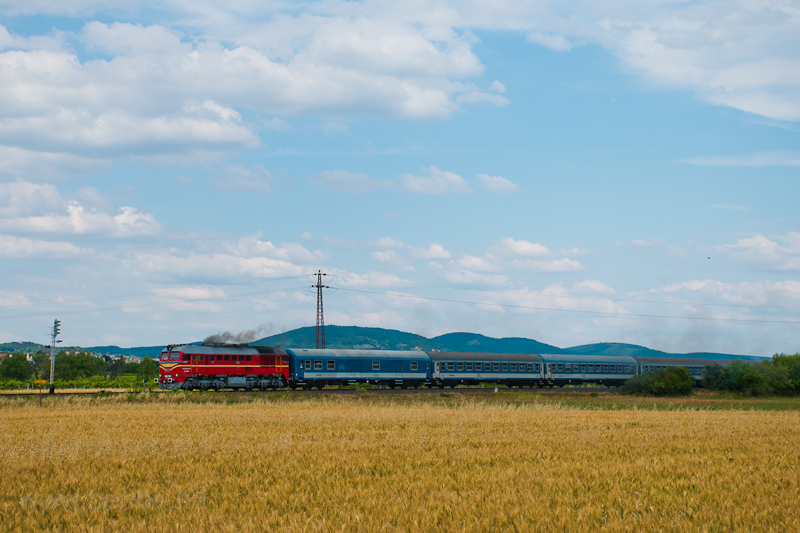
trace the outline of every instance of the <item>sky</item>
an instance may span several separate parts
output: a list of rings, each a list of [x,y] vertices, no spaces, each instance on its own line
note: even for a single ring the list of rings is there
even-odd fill
[[[316,324],[316,272],[323,272],[325,324],[397,329],[430,337],[460,330],[495,337],[526,337],[561,347],[620,341],[677,353],[707,351],[766,356],[800,351],[800,1],[463,1],[429,0],[285,2],[241,1],[0,0],[0,342],[31,341],[47,344],[54,319],[60,319],[64,345],[148,346],[195,341],[223,331],[250,332],[257,338]]]

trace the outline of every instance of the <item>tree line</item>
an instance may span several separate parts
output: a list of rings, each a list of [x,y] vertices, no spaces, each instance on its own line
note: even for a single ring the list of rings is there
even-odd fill
[[[725,367],[718,364],[706,365],[703,370],[703,387],[710,390],[725,391],[755,395],[800,395],[800,354],[789,355],[776,353],[771,360],[764,360],[754,364],[742,361],[733,361]],[[691,393],[696,384],[695,378],[682,366],[664,368],[654,372],[633,377],[621,387],[621,392],[629,394],[647,394],[660,396],[673,395],[686,395]]]
[[[140,363],[134,362],[126,362],[124,358],[107,356],[97,357],[87,352],[71,353],[58,352],[55,358],[55,378],[62,381],[72,381],[80,379],[101,376],[113,381],[122,375],[133,375],[148,382],[158,375],[158,364],[154,359],[144,358]],[[49,380],[50,372],[50,354],[39,350],[30,360],[23,353],[14,353],[4,357],[0,363],[0,380],[12,380],[24,382],[32,380]]]

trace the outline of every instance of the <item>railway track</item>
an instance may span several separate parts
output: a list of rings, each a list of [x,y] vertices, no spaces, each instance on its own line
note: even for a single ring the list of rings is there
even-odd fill
[[[465,387],[445,388],[392,389],[387,387],[383,388],[337,389],[330,388],[303,390],[282,389],[259,391],[239,391],[227,390],[215,391],[221,394],[244,394],[261,393],[270,395],[287,394],[334,395],[349,395],[365,391],[371,394],[431,394],[444,393],[448,394],[475,393],[483,392],[512,393],[520,392],[537,393],[571,392],[586,393],[619,392],[619,387],[534,388],[510,389],[505,387],[493,388],[469,388]],[[57,392],[53,395],[31,391],[30,392],[0,391],[0,397],[33,397],[98,396],[104,396],[130,394],[138,395],[145,394],[168,394],[175,391],[164,391],[160,390],[144,393],[140,391],[122,391],[88,390],[86,391],[79,391]]]

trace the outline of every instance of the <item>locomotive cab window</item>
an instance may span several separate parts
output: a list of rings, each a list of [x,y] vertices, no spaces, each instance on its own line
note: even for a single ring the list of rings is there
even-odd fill
[[[169,360],[173,361],[177,361],[180,360],[180,353],[178,352],[171,352],[170,355]]]

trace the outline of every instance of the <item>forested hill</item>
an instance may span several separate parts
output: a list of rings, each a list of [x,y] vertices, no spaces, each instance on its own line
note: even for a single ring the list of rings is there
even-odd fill
[[[713,359],[761,359],[757,357],[717,353],[701,353],[675,354],[659,351],[636,345],[617,343],[601,343],[565,348],[560,348],[530,339],[513,337],[509,338],[494,338],[472,333],[451,333],[431,338],[427,338],[419,335],[381,328],[367,328],[352,326],[325,326],[326,348],[350,349],[354,348],[369,349],[401,350],[418,349],[425,351],[435,350],[457,352],[535,353],[618,355],[650,357],[693,357]],[[313,327],[305,327],[258,340],[250,344],[300,348],[315,348],[317,330]]]
[[[326,348],[347,349],[421,350],[427,351],[521,353],[619,355],[643,357],[690,357],[714,359],[759,359],[759,357],[714,353],[699,353],[675,354],[659,351],[636,345],[617,343],[600,343],[564,348],[560,348],[530,339],[514,337],[510,338],[495,338],[473,333],[457,332],[431,338],[390,329],[330,325],[325,328]],[[316,328],[306,327],[253,341],[254,345],[280,346],[286,348],[314,348],[316,343]],[[124,348],[114,346],[99,346],[82,348],[95,353],[157,357],[163,346]],[[45,347],[34,343],[15,343],[0,344],[0,351],[12,351],[34,353]]]

